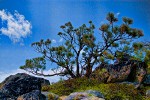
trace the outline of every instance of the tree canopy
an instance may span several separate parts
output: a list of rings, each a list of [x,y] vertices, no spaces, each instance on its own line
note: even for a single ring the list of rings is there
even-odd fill
[[[106,17],[107,23],[103,24],[99,27],[99,33],[95,33],[94,30],[95,30],[95,26],[92,21],[89,21],[89,26],[88,26],[84,24],[81,26],[77,28],[73,27],[72,23],[70,22],[67,23],[61,26],[62,32],[57,33],[64,41],[62,45],[58,45],[54,46],[53,47],[52,42],[50,39],[44,40],[43,39],[38,42],[36,42],[32,43],[32,47],[38,52],[42,54],[42,57],[35,58],[26,60],[25,65],[21,66],[20,68],[30,72],[37,75],[50,76],[58,75],[63,76],[72,77],[70,78],[75,78],[83,76],[89,77],[92,72],[92,70],[94,66],[100,63],[107,62],[110,60],[114,60],[117,58],[121,57],[124,53],[128,53],[132,51],[133,49],[131,48],[132,44],[132,40],[139,38],[144,35],[142,31],[142,30],[135,28],[132,27],[133,21],[132,19],[125,17],[122,18],[122,24],[120,25],[117,23],[119,19],[112,13],[108,13]],[[43,73],[43,71],[46,67],[46,61],[49,61],[58,65],[57,69],[53,69],[54,74],[49,74],[47,75]]]

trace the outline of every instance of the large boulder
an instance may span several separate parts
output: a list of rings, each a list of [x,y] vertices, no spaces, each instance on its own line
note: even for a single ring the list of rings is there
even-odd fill
[[[114,82],[121,82],[127,80],[129,73],[130,75],[131,69],[131,65],[126,65],[128,66],[122,66],[122,68],[118,71],[117,71],[113,69],[109,72],[110,75],[107,80],[107,83]],[[118,67],[117,65],[116,67]],[[119,67],[120,67],[120,66],[119,65]]]
[[[118,63],[110,64],[102,64],[95,69],[91,75],[91,78],[93,78],[105,83],[106,81],[106,83],[119,82],[127,81],[132,82],[138,82],[140,84],[142,83],[145,77],[146,73],[146,64],[143,62],[138,61],[134,60],[130,60],[126,58],[125,60],[124,58],[124,61]]]
[[[15,100],[17,97],[27,93],[33,92],[33,90],[41,91],[41,84],[42,86],[43,82],[47,82],[48,84],[47,80],[43,79],[44,78],[39,78],[32,76],[29,75],[24,73],[19,73],[15,75],[12,75],[8,77],[2,82],[3,86],[1,88],[1,93],[2,93],[8,97],[10,97],[14,99]],[[32,93],[31,94],[32,96]],[[0,99],[1,100],[1,97]]]

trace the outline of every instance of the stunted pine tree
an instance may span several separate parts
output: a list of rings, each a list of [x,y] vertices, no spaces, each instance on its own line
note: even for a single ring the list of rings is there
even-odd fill
[[[30,59],[26,60],[26,61],[25,65],[20,67],[20,68],[30,72],[37,75],[48,76],[52,76],[56,75],[65,76],[73,78],[77,78],[83,76],[89,77],[92,72],[93,67],[99,63],[105,62],[112,59],[113,61],[116,57],[117,56],[121,56],[120,50],[122,52],[126,52],[131,49],[129,49],[131,41],[140,37],[143,36],[143,32],[139,29],[133,28],[130,26],[134,23],[133,22],[130,18],[125,17],[121,20],[124,22],[120,25],[116,23],[118,20],[113,13],[108,13],[106,19],[108,23],[101,25],[99,29],[99,33],[94,33],[95,27],[91,20],[90,22],[89,20],[89,27],[84,24],[78,28],[74,28],[71,22],[66,23],[66,24],[61,26],[62,32],[57,33],[59,34],[57,35],[64,39],[63,45],[59,45],[53,46],[51,41],[50,39],[44,40],[42,38],[42,40],[38,42],[32,43],[32,46],[35,50],[43,55],[42,57]],[[46,67],[46,61],[49,61],[58,65],[59,66],[54,69],[53,70],[54,74],[44,74],[43,71]]]

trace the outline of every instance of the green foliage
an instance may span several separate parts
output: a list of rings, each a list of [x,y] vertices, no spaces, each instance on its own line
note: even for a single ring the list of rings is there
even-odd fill
[[[37,72],[45,69],[46,67],[46,60],[42,57],[36,57],[38,58],[28,59],[27,59],[24,66],[20,66],[20,69],[29,70],[27,71],[33,72],[31,71]]]
[[[133,44],[134,52],[133,57],[132,55],[132,59],[145,62],[147,66],[146,65],[147,69],[146,67],[147,71],[147,73],[150,74],[150,42],[137,42]]]
[[[48,100],[62,100],[55,95],[56,94],[50,93],[49,93],[48,96]]]
[[[48,100],[54,100],[55,99],[54,95],[50,94],[48,94]]]
[[[74,92],[79,89],[85,90],[84,89],[88,86],[90,86],[95,84],[98,82],[95,80],[90,80],[84,77],[82,78],[72,79],[64,81],[60,81],[52,85],[50,85],[50,87],[49,91],[50,91],[61,96],[64,95],[68,95],[73,92]]]
[[[52,85],[50,85],[50,87],[49,91],[59,95],[61,96],[64,95],[68,95],[73,92],[79,92],[87,90],[96,90],[102,92],[102,94],[104,94],[106,100],[112,100],[114,98],[121,98],[123,100],[127,99],[132,100],[141,100],[145,97],[144,96],[142,97],[143,94],[139,94],[143,91],[145,92],[145,89],[141,90],[134,89],[136,88],[132,85],[123,84],[115,83],[106,84],[100,83],[96,80],[90,80],[87,78],[76,78],[78,79],[73,79],[59,82]]]
[[[103,68],[104,69],[100,69],[102,70],[98,73],[101,74],[107,72],[107,69]]]
[[[40,90],[44,91],[48,91],[50,87],[51,86],[42,86],[42,89]]]
[[[150,50],[147,50],[146,53],[146,55],[144,60],[149,63],[147,64],[150,65]]]
[[[0,90],[2,88],[3,84],[1,82],[0,85]]]
[[[26,61],[25,65],[20,67],[20,68],[33,73],[34,74],[36,74],[46,76],[52,76],[56,75],[65,76],[65,75],[70,78],[78,78],[82,76],[90,77],[90,75],[94,66],[99,63],[108,62],[115,59],[122,57],[123,54],[126,53],[128,54],[133,52],[131,45],[133,39],[136,39],[142,36],[143,36],[143,32],[140,29],[134,28],[131,25],[133,24],[133,20],[129,18],[125,17],[122,19],[123,23],[119,25],[116,23],[118,20],[113,13],[108,13],[106,17],[107,22],[109,23],[102,24],[99,28],[100,32],[99,33],[101,34],[97,34],[93,31],[95,31],[95,26],[92,21],[89,21],[89,25],[84,24],[77,28],[73,27],[72,23],[70,22],[66,23],[60,27],[62,30],[62,32],[59,32],[58,35],[60,38],[64,39],[63,43],[60,45],[53,45],[50,39],[45,40],[41,39],[41,41],[33,43],[32,44],[31,46],[38,52],[42,54],[43,58],[41,59],[37,58],[26,60]],[[54,71],[53,69],[54,74],[50,75],[46,75],[43,73],[36,73],[45,69],[45,61],[43,60],[47,60],[59,66]],[[143,46],[139,44],[134,44],[134,48],[140,48]],[[58,69],[62,69],[59,73]],[[121,54],[115,55],[119,52]],[[101,39],[98,38],[100,37]]]
[[[123,21],[127,24],[132,24],[133,22],[133,20],[129,18],[125,17],[123,17]]]

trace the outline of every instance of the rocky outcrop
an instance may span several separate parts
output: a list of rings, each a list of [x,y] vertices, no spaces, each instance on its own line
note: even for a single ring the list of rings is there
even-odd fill
[[[126,58],[127,59],[125,59],[121,62],[113,64],[107,65],[109,64],[102,64],[95,69],[91,75],[91,79],[92,78],[99,80],[101,82],[107,83],[118,82],[128,81],[131,82],[138,82],[140,84],[142,83],[145,77],[146,73],[146,64],[143,62],[138,61],[134,60],[130,60]],[[145,82],[148,83],[148,82],[149,81]]]
[[[29,97],[33,96],[33,98],[40,98],[41,94],[41,85],[45,84],[43,83],[46,82],[46,84],[49,84],[48,81],[42,78],[39,78],[32,76],[29,75],[24,73],[19,73],[15,75],[12,75],[8,77],[2,82],[3,86],[1,87],[0,96],[0,100],[3,100],[5,96],[5,98],[10,98],[14,100],[16,100],[20,95],[21,97],[22,98],[31,98]],[[37,99],[21,99],[24,100],[39,100]],[[20,98],[19,100],[21,100]]]

